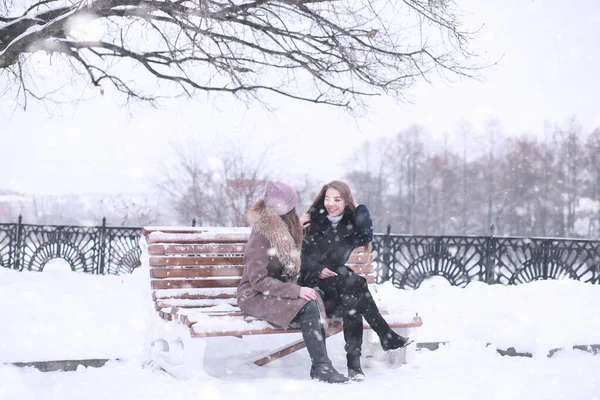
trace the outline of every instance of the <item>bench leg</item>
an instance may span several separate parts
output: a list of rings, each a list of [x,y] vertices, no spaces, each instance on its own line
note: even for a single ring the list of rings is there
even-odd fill
[[[271,362],[293,353],[306,347],[305,342],[301,339],[299,340],[269,353],[269,354],[260,356],[254,360],[254,364],[259,366],[263,366]],[[331,324],[326,333],[326,338],[342,332],[342,326],[338,324]]]
[[[143,363],[144,368],[162,369],[178,379],[204,379],[208,376],[204,371],[203,367],[206,342],[205,339],[197,338],[192,338],[188,327],[182,324],[174,322],[157,321],[157,323],[153,330],[153,336],[146,348]]]
[[[363,358],[367,364],[371,363],[372,361],[393,367],[398,367],[404,364],[408,364],[414,355],[416,348],[416,333],[417,329],[413,328],[393,328],[394,331],[400,335],[410,337],[414,342],[405,348],[396,351],[388,352],[384,352],[381,346],[379,338],[375,332],[371,329],[365,329],[364,333],[363,348]]]

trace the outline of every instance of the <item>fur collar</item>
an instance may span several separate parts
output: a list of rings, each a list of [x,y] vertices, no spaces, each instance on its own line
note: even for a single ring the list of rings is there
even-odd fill
[[[300,251],[296,245],[286,225],[278,214],[271,207],[267,207],[263,200],[258,200],[250,209],[247,215],[249,223],[253,230],[266,237],[271,246],[269,254],[276,256],[284,267],[285,274],[294,282],[299,275],[301,262]],[[273,255],[271,249],[275,251]]]

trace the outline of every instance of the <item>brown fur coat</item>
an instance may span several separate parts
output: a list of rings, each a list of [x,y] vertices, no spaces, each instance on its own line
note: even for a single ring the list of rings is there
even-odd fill
[[[279,327],[287,327],[307,301],[299,297],[300,287],[297,283],[298,276],[300,269],[300,252],[281,217],[273,210],[266,206],[261,199],[249,210],[248,217],[252,231],[248,240],[244,257],[244,270],[242,278],[237,290],[237,298],[240,309],[247,314],[267,321]],[[319,300],[319,306],[323,318],[325,318],[323,302]]]

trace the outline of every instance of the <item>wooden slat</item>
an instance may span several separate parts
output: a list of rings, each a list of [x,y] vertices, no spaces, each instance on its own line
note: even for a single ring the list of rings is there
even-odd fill
[[[154,279],[151,284],[153,289],[163,289],[186,288],[208,288],[231,287],[236,287],[239,285],[240,279],[233,278],[231,279]],[[372,275],[364,276],[368,284],[372,284],[375,283],[375,277]]]
[[[185,324],[190,328],[191,328],[193,324],[189,319],[187,315],[179,313],[181,309],[174,307],[173,306],[171,313],[172,315],[172,319],[181,322]]]
[[[189,299],[161,299],[156,302],[156,306],[160,309],[164,308],[173,307],[189,309],[199,308],[200,310],[218,306],[226,305],[237,308],[238,306],[236,299],[225,299],[225,301],[218,302],[216,299],[210,299],[194,301],[193,303],[189,303]],[[234,310],[229,312],[235,312]]]
[[[142,235],[146,236],[152,233],[157,232],[180,234],[186,233],[185,234],[193,233],[194,234],[200,234],[208,231],[208,229],[199,227],[197,228],[191,228],[175,227],[171,228],[167,227],[162,227],[157,229],[150,227],[142,227]]]
[[[258,366],[263,366],[270,362],[271,362],[293,353],[306,347],[306,345],[303,339],[302,339],[293,343],[282,349],[276,351],[266,356],[259,358],[253,362]]]
[[[171,321],[172,319],[172,314],[164,312],[162,310],[158,312],[160,318],[161,318],[167,321]]]
[[[270,362],[271,362],[293,353],[306,347],[306,345],[303,339],[301,339],[281,349],[277,350],[270,354],[264,357],[258,359],[253,362],[258,366],[263,366]],[[326,332],[326,337],[329,337],[339,333],[342,331],[342,325],[336,321],[335,323],[331,323],[328,328]]]
[[[229,268],[151,268],[151,278],[185,278],[218,277],[232,277],[241,276],[243,272],[243,267],[233,267]],[[185,286],[184,283],[187,282],[197,281],[192,279],[182,279],[173,282],[181,282],[182,284],[178,286],[167,286],[155,287],[153,282],[153,289],[182,288],[191,288],[230,287],[236,287],[239,283],[239,279],[231,279],[236,282],[237,282],[235,286],[226,286],[220,285],[214,286],[210,286],[210,283],[200,286]],[[366,280],[368,284],[374,284],[377,278],[373,275],[367,275],[361,274]],[[156,283],[160,281],[152,281]]]
[[[376,268],[372,265],[349,265],[347,264],[355,273],[364,275],[373,274]]]
[[[279,349],[268,355],[260,358],[253,362],[258,366],[263,366],[270,362],[271,362],[293,353],[306,347],[305,342],[301,339],[286,346],[286,347]],[[418,327],[422,325],[422,321],[420,321],[420,317],[415,317],[411,323],[396,323],[390,324],[390,327],[395,328],[407,328]],[[341,324],[331,324],[328,329],[326,335],[328,337],[332,336],[341,332],[343,328]],[[370,325],[366,324],[362,327],[365,329],[371,329]],[[243,337],[243,332],[239,332]]]
[[[232,317],[238,317],[242,318],[247,322],[251,322],[257,318],[247,316],[241,311],[232,310],[226,311],[223,310],[219,311],[204,309],[199,308],[198,311],[205,315],[213,317],[225,317],[223,316]],[[188,307],[187,310],[189,310],[194,307]]]
[[[181,279],[177,280],[167,279],[156,279],[151,281],[152,289],[161,289],[184,288],[208,288],[231,287],[237,287],[241,279],[233,279]]]
[[[248,236],[250,232],[250,228],[236,227],[231,228],[217,227],[204,227],[166,226],[146,226],[141,229],[143,235],[149,235],[157,232],[163,234],[193,234],[197,235],[207,233],[214,235],[235,235],[237,236],[244,235]]]
[[[215,293],[186,293],[186,292],[174,294],[165,294],[163,290],[156,290],[152,292],[152,296],[154,301],[161,299],[219,299],[235,298],[236,296],[235,291],[227,292]],[[184,288],[179,290],[185,290]]]
[[[210,244],[212,243],[225,244],[246,243],[243,241],[238,238],[214,238],[200,239],[191,237],[189,238],[176,238],[170,239],[151,237],[147,237],[146,240],[148,244],[155,244],[159,243],[170,244]]]
[[[272,327],[274,328],[249,329],[245,330],[219,331],[208,331],[204,332],[195,330],[192,328],[190,329],[192,337],[209,337],[232,336],[240,337],[253,335],[268,334],[291,333],[301,332],[301,329],[279,328]],[[390,327],[395,328],[412,328],[422,326],[413,322],[406,323],[394,323],[390,324]],[[343,330],[341,324],[332,324],[327,331],[327,337],[337,334]],[[187,316],[180,321],[186,323],[191,323],[187,317]],[[364,324],[363,328],[366,329],[372,329],[368,324]],[[300,347],[293,351],[295,351],[304,347]],[[291,354],[289,352],[283,355]],[[263,365],[267,363],[266,363],[256,365]],[[267,362],[274,360],[274,358]]]
[[[150,258],[150,266],[184,266],[207,265],[243,265],[243,257],[221,257],[217,256],[197,257],[166,257],[154,256]]]
[[[215,267],[187,268],[150,268],[151,278],[164,278],[187,277],[205,277],[240,276],[243,274],[243,267],[239,266],[233,266],[231,267],[221,267],[213,268]]]
[[[148,246],[148,251],[149,255],[166,255],[173,254],[171,255],[196,254],[213,254],[217,253],[219,254],[238,253],[243,254],[247,243],[237,243],[207,244],[152,244]]]
[[[371,263],[373,262],[373,258],[371,254],[358,254],[352,253],[347,262],[347,264],[366,264]]]

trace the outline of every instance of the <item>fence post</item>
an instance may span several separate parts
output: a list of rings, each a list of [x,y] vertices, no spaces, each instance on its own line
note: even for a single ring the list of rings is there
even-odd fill
[[[494,236],[495,226],[493,223],[490,227],[490,235],[487,240],[486,252],[485,257],[485,268],[486,272],[485,281],[487,284],[491,284],[495,283],[494,264],[492,260],[492,255],[495,251],[495,240]]]
[[[15,244],[14,251],[14,258],[15,262],[13,268],[20,271],[22,269],[21,262],[22,248],[21,250],[23,240],[22,239],[23,232],[22,225],[22,215],[19,215],[18,219]]]
[[[547,280],[549,279],[548,268],[548,260],[550,253],[550,245],[551,243],[549,239],[544,239],[542,242],[542,270],[543,280]],[[558,243],[558,247],[562,245],[562,243]]]
[[[104,216],[102,220],[102,225],[100,229],[99,242],[100,245],[99,254],[100,255],[99,262],[98,274],[103,275],[105,274],[105,264],[106,256],[105,258],[106,244],[106,219]]]
[[[391,259],[390,239],[391,229],[391,224],[388,224],[386,228],[386,233],[383,240],[382,253],[382,271],[381,275],[382,279],[382,282],[386,282],[390,279]]]
[[[596,281],[595,283],[600,285],[600,244],[597,243],[595,250],[595,255],[596,275]]]

